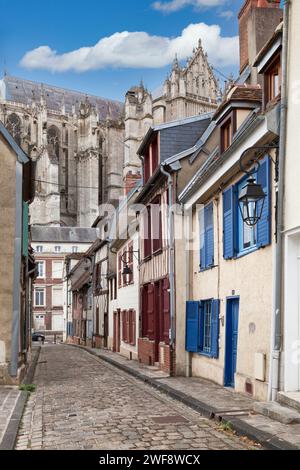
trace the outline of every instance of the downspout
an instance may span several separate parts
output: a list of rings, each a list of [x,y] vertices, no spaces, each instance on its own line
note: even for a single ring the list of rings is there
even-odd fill
[[[22,193],[23,183],[23,164],[18,161],[16,163],[16,203],[15,207],[16,211],[15,222],[16,224],[15,229],[14,252],[14,264],[13,287],[13,301],[12,324],[11,358],[10,365],[10,375],[17,378],[18,372],[19,345],[20,329],[20,290],[21,268],[22,235],[22,231],[23,197]]]
[[[168,179],[168,236],[169,258],[169,271],[170,293],[170,320],[171,332],[170,336],[171,362],[170,367],[172,376],[174,373],[174,362],[173,364],[174,357],[175,335],[175,277],[174,273],[175,269],[174,236],[174,211],[172,210],[173,202],[173,179],[172,174],[167,171],[164,164],[161,164],[160,167],[161,171]]]
[[[288,105],[287,98],[287,77],[288,55],[289,16],[289,0],[286,0],[284,6],[283,29],[282,56],[282,76],[281,99],[280,126],[279,168],[279,177],[277,193],[277,240],[275,250],[275,293],[273,317],[273,321],[274,329],[272,339],[272,353],[271,376],[271,383],[269,386],[269,398],[274,402],[277,398],[277,394],[279,390],[280,378],[280,361],[282,341],[282,302],[283,298],[282,287],[283,278],[282,274],[283,254],[283,250],[282,243],[283,239],[282,235],[284,227],[284,215],[283,206],[285,183],[285,160],[286,148],[287,126],[287,109]]]

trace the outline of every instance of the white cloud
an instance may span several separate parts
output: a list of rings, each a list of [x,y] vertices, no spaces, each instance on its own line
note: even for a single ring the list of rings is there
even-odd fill
[[[157,1],[153,3],[153,8],[157,10],[169,13],[181,10],[187,6],[193,6],[197,8],[208,7],[214,7],[219,6],[227,2],[229,0],[172,0],[165,2],[161,1]]]
[[[235,16],[233,11],[229,10],[226,10],[221,12],[220,11],[219,16],[226,19],[227,20],[228,20],[234,17]]]
[[[188,25],[178,37],[172,38],[160,36],[152,36],[145,32],[117,32],[111,36],[102,38],[95,46],[85,47],[66,53],[61,54],[45,45],[37,48],[26,53],[20,62],[22,66],[29,69],[42,69],[57,72],[75,71],[82,72],[106,68],[159,68],[169,65],[177,54],[179,60],[183,60],[192,54],[193,49],[198,43],[200,37],[204,48],[208,54],[210,63],[214,64],[220,67],[236,65],[238,61],[238,37],[222,37],[220,25],[208,25],[204,23]]]

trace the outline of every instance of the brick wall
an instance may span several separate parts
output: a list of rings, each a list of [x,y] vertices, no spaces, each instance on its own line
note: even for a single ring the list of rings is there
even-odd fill
[[[126,174],[125,181],[125,195],[126,195],[136,186],[137,182],[141,180],[141,173],[139,172],[135,174],[132,173],[132,171],[130,171]]]
[[[138,343],[138,358],[139,362],[148,365],[154,365],[155,361],[155,345],[154,341],[151,341],[145,338],[139,338]]]
[[[175,370],[176,360],[175,356],[175,352],[174,350],[172,355],[170,345],[166,345],[162,343],[160,346],[160,368],[165,372],[174,375],[173,373]]]

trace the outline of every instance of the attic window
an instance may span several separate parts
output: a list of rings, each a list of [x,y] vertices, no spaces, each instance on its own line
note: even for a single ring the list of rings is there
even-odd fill
[[[234,134],[236,130],[236,115],[234,110],[230,115],[225,118],[223,122],[220,125],[220,138],[221,142],[220,143],[221,153],[223,153],[231,146],[233,139]]]
[[[265,106],[271,101],[275,99],[280,94],[281,90],[281,69],[280,56],[277,56],[265,72],[264,76],[265,92],[265,97],[264,102]]]

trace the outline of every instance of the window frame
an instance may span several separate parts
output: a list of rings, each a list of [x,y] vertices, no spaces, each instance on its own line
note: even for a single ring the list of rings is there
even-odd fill
[[[61,253],[61,246],[60,245],[56,245],[55,247],[54,245],[54,252],[57,253]]]
[[[45,288],[41,287],[35,287],[34,292],[34,306],[37,307],[45,307],[46,305],[46,303]],[[39,303],[37,303],[37,295],[38,293],[43,295],[43,304]]]
[[[270,62],[264,72],[264,108],[266,108],[268,104],[277,98],[281,93],[282,80],[281,59],[281,55],[279,52]],[[273,79],[277,74],[278,78],[278,92],[279,93],[275,94],[275,89]]]
[[[221,152],[219,153],[223,154],[232,144],[234,136],[236,132],[237,126],[237,117],[236,110],[232,110],[231,112],[227,114],[221,122],[219,126],[220,128],[220,148]],[[226,129],[228,129],[229,128],[228,142],[226,141],[225,143],[225,136],[224,134]]]
[[[37,279],[45,279],[46,277],[46,271],[45,266],[46,264],[44,260],[39,260],[37,261],[38,269],[38,274]],[[42,271],[42,275],[40,275],[40,273],[39,266],[42,265],[43,267]]]

